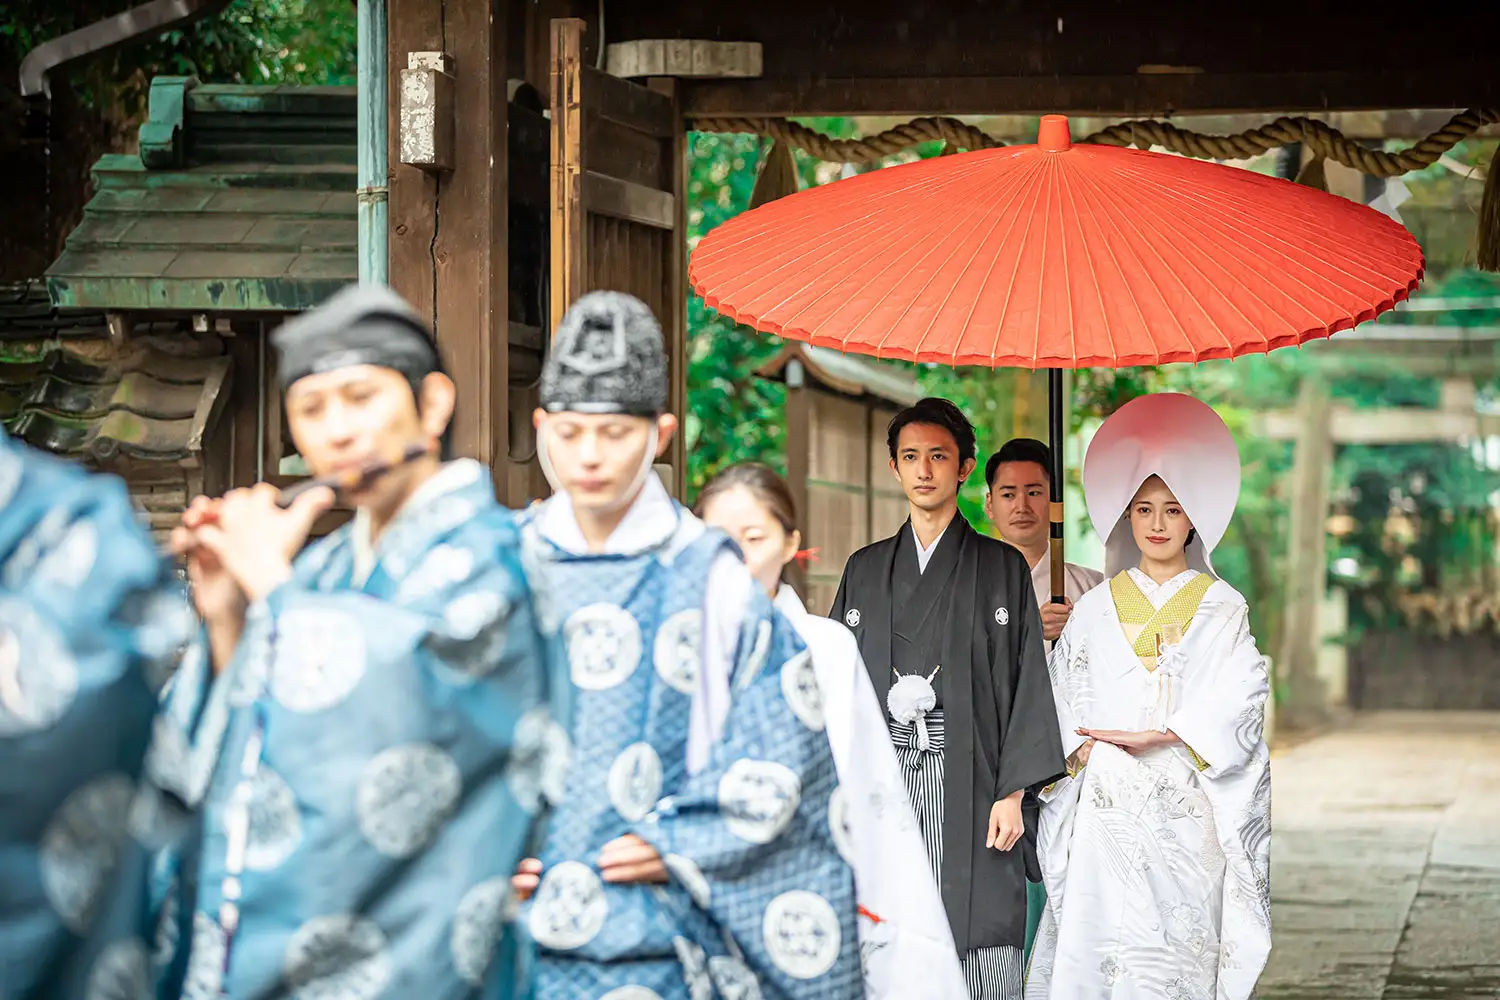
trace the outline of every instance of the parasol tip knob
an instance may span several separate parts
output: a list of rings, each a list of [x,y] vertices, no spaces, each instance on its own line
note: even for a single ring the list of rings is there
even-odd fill
[[[1041,118],[1037,141],[1037,147],[1050,152],[1061,152],[1069,150],[1072,144],[1067,116],[1060,115],[1046,115]]]

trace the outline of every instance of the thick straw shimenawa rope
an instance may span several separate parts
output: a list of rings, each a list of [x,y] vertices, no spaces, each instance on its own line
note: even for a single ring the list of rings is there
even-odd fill
[[[1485,126],[1500,122],[1500,109],[1472,108],[1457,115],[1440,129],[1397,154],[1366,148],[1323,122],[1303,117],[1281,117],[1259,128],[1232,135],[1208,135],[1178,128],[1167,122],[1136,120],[1111,126],[1077,141],[1117,146],[1157,146],[1191,157],[1211,159],[1247,159],[1286,145],[1303,143],[1315,154],[1372,176],[1392,177],[1428,167],[1459,142]],[[766,136],[827,162],[869,163],[925,142],[942,140],[958,148],[973,150],[994,148],[1006,145],[974,126],[951,117],[925,117],[911,121],[866,138],[842,140],[829,138],[806,126],[781,118],[699,118],[692,123],[696,131],[750,133]]]

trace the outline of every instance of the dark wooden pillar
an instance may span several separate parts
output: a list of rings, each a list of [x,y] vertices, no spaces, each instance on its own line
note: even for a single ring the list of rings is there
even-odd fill
[[[816,546],[809,501],[809,488],[811,436],[811,401],[800,361],[788,364],[788,369],[796,364],[796,372],[788,371],[785,411],[786,428],[785,449],[787,464],[787,481],[796,507],[803,548]],[[790,582],[805,599],[808,595],[806,566],[794,562],[790,568]],[[813,608],[814,613],[824,614],[827,608]]]
[[[389,5],[389,279],[392,286],[431,319],[444,362],[456,385],[458,403],[453,428],[454,453],[488,463],[504,496],[508,438],[507,121],[507,41],[509,4],[482,0],[390,0]],[[437,175],[400,163],[399,83],[409,52],[445,52],[453,59],[455,128],[452,170]]]

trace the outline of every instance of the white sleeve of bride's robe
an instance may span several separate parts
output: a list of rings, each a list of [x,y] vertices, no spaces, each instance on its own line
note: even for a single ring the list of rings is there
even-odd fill
[[[1087,643],[1087,627],[1082,624],[1078,615],[1073,615],[1047,657],[1064,758],[1068,759],[1087,739],[1076,732],[1081,723],[1073,705],[1076,685],[1086,681],[1081,672],[1086,669],[1086,657],[1081,664],[1077,662]]]
[[[1248,607],[1241,604],[1229,608],[1214,624],[1221,630],[1218,636],[1195,636],[1182,645],[1191,648],[1192,661],[1184,664],[1166,726],[1197,755],[1201,772],[1212,780],[1245,767],[1261,742],[1269,685],[1266,659],[1257,648],[1248,624]],[[1163,655],[1184,655],[1183,646]]]

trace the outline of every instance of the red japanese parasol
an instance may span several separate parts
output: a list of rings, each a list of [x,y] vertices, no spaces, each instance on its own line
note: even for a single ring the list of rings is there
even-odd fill
[[[1210,162],[1125,148],[1071,144],[1066,117],[1043,117],[1037,144],[971,152],[877,170],[776,200],[727,222],[699,241],[688,271],[693,289],[718,312],[762,331],[856,354],[949,364],[1037,368],[1120,367],[1237,357],[1329,336],[1387,311],[1416,288],[1425,268],[1421,248],[1401,224],[1365,206],[1292,182]],[[1051,386],[1053,594],[1061,593],[1061,373],[1054,370]]]

